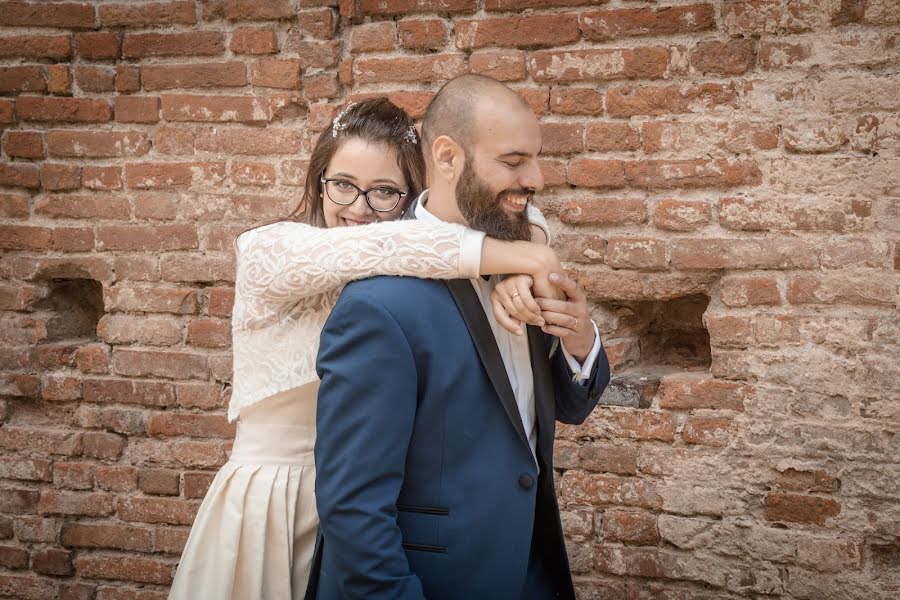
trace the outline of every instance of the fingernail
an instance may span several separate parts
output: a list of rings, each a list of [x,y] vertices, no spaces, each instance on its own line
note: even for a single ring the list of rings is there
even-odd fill
[[[559,275],[556,273],[552,273],[549,275],[549,279],[552,281],[556,281],[559,279]]]
[[[546,323],[542,318],[538,323],[540,327],[544,328],[543,327],[547,324]]]

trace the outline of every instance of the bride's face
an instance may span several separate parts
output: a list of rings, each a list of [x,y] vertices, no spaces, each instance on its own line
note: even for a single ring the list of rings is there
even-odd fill
[[[322,207],[327,227],[351,226],[362,225],[382,220],[394,220],[400,216],[408,202],[408,184],[399,165],[396,153],[389,147],[378,144],[372,144],[360,138],[349,138],[343,142],[332,158],[322,177],[329,182],[322,186]],[[368,204],[362,194],[352,200],[357,191],[353,186],[363,191],[370,190]],[[372,206],[391,210],[379,211],[373,210]],[[397,192],[405,193],[401,198]]]

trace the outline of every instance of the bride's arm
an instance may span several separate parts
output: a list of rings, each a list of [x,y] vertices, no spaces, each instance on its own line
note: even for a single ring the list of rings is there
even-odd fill
[[[236,240],[237,262],[236,295],[233,325],[236,329],[261,327],[276,322],[307,304],[311,306],[320,301],[321,294],[336,289],[347,282],[377,275],[397,275],[444,279],[471,278],[483,274],[523,272],[528,273],[546,272],[556,260],[550,248],[526,242],[501,242],[485,238],[484,234],[455,224],[426,221],[380,222],[362,227],[320,228],[297,222],[283,222],[245,232]]]

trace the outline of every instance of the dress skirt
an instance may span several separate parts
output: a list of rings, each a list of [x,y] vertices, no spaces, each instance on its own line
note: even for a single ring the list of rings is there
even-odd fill
[[[215,477],[200,507],[181,558],[169,596],[169,600],[300,600],[305,595],[318,524],[314,495],[315,469],[313,459],[315,435],[315,385],[278,394],[242,411],[231,456]]]

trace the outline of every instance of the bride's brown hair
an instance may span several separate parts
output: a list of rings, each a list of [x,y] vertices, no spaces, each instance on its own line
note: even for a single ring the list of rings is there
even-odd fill
[[[409,188],[404,200],[408,202],[419,194],[425,187],[425,166],[418,135],[408,114],[383,96],[362,101],[347,108],[320,134],[310,158],[303,198],[297,208],[288,217],[292,219],[305,222],[318,227],[325,227],[323,208],[323,191],[321,180],[334,154],[346,139],[359,138],[371,144],[382,145],[394,151]]]

